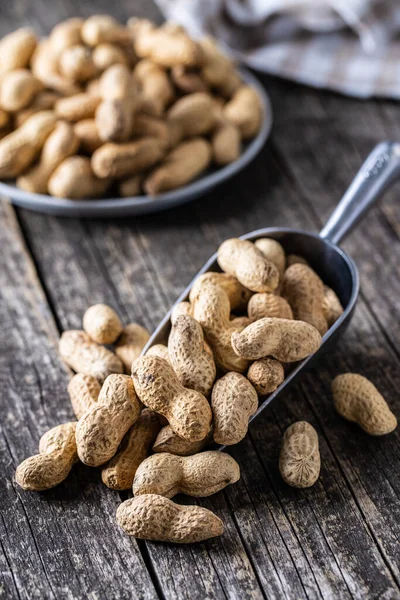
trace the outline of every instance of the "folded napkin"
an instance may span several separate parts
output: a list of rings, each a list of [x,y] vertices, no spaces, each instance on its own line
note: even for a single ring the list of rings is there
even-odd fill
[[[316,87],[332,89],[348,95],[365,98],[373,96],[400,98],[400,0],[157,0],[159,6],[167,19],[180,23],[195,37],[213,35],[231,56],[255,69],[283,77]]]

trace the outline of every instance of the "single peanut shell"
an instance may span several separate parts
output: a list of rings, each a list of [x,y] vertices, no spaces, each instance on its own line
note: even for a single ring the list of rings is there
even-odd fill
[[[39,454],[30,457],[23,461],[17,468],[15,476],[16,482],[24,489],[30,491],[42,491],[54,487],[66,479],[73,466],[78,460],[75,438],[76,422],[69,422],[55,427],[51,429],[42,436],[39,445]]]
[[[182,132],[182,138],[203,135],[209,133],[215,125],[214,103],[212,98],[208,93],[199,92],[187,95],[177,100],[169,110],[167,115],[168,121],[172,122],[180,127]]]
[[[216,382],[212,390],[211,407],[212,407],[214,428],[213,435],[216,443],[224,445],[232,445],[241,441],[247,433],[249,419],[256,411],[258,407],[258,398],[257,393],[253,386],[243,375],[234,372],[230,372]]]
[[[263,318],[251,324],[240,333],[232,334],[231,343],[236,354],[251,361],[270,356],[282,362],[293,362],[302,360],[319,349],[321,342],[321,334],[307,322],[273,318]]]
[[[134,99],[136,92],[131,71],[126,65],[117,64],[110,67],[102,74],[99,83],[99,93],[102,100],[131,100],[133,111],[134,105]]]
[[[150,335],[147,329],[136,323],[129,323],[123,330],[115,345],[115,351],[118,357],[120,358],[124,365],[126,372],[130,374],[133,361],[139,357],[150,336]]]
[[[261,238],[256,240],[254,244],[262,253],[266,259],[275,264],[281,276],[285,270],[286,260],[286,255],[284,250],[281,244],[277,240],[270,238]]]
[[[256,390],[259,396],[265,396],[273,392],[284,380],[285,374],[284,369],[280,362],[276,360],[267,357],[258,360],[252,363],[248,370],[247,377]]]
[[[185,301],[174,305],[174,306],[171,313],[171,324],[174,325],[176,320],[178,316],[183,315],[193,316],[193,307],[191,303],[186,301]]]
[[[68,121],[75,122],[85,119],[90,119],[94,117],[97,108],[100,103],[100,98],[86,93],[80,93],[64,98],[60,98],[55,105],[55,112],[58,118],[64,119]]]
[[[231,456],[223,452],[208,451],[185,457],[165,453],[154,454],[143,461],[136,471],[132,489],[135,496],[146,494],[156,494],[170,498],[179,493],[197,497],[207,497],[238,481],[240,477],[240,471],[239,466]]]
[[[139,93],[142,99],[152,106],[155,115],[161,116],[167,107],[172,101],[174,97],[174,90],[164,69],[150,60],[142,60],[137,63],[133,72],[134,79],[138,86]]]
[[[154,441],[160,429],[160,424],[157,415],[148,409],[143,409],[138,420],[128,431],[123,438],[119,451],[102,470],[102,481],[109,488],[117,490],[127,490],[132,488],[133,480],[136,472],[140,464],[145,460]]]
[[[300,488],[304,488],[311,487],[317,481],[320,471],[320,456],[317,432],[310,424],[304,421],[299,421],[291,425],[285,432],[283,439],[279,462],[279,467],[282,478],[289,486]]]
[[[322,281],[312,268],[303,264],[297,263],[287,268],[283,276],[282,285],[282,295],[289,303],[292,309],[294,319],[307,322],[314,326],[322,336],[326,332],[328,327],[326,319],[323,312],[324,292],[324,286]]]
[[[332,390],[335,407],[339,414],[349,421],[357,423],[366,433],[377,436],[384,435],[392,432],[397,426],[397,420],[395,416],[391,411],[386,401],[373,384],[366,378],[358,374],[350,373],[339,375],[332,381]]]
[[[96,110],[95,118],[96,125],[99,136],[102,141],[125,142],[130,139],[134,118],[134,113],[131,101],[122,99],[103,100]]]
[[[184,186],[203,172],[209,165],[211,161],[211,146],[207,141],[201,138],[194,138],[186,142],[181,143],[166,156],[162,164],[151,173],[146,179],[144,183],[144,188],[147,193],[151,195],[155,195],[169,190]]]
[[[0,41],[0,54],[1,58],[0,67],[0,75],[18,69],[27,67],[37,44],[37,38],[32,29],[26,27],[18,29],[11,33],[3,37]]]
[[[81,373],[78,373],[72,377],[68,385],[68,391],[72,407],[75,415],[78,420],[83,416],[83,414],[93,407],[97,402],[101,387],[99,381],[93,376]]]
[[[46,194],[48,190],[48,183],[51,176],[55,170],[65,159],[74,154],[77,150],[79,145],[79,141],[75,134],[71,124],[61,121],[56,123],[56,126],[45,142],[42,151],[39,162],[17,178],[17,186],[23,189],[35,193]]]
[[[129,31],[118,23],[118,21],[109,15],[93,15],[84,21],[81,32],[82,40],[89,46],[94,47],[102,43],[125,43],[130,42],[131,36]]]
[[[241,153],[241,137],[239,129],[233,124],[228,122],[224,122],[220,125],[219,125],[213,134],[212,140],[213,160],[217,165],[222,166],[229,164],[237,160]]]
[[[230,304],[228,296],[223,288],[210,281],[202,285],[195,299],[193,313],[194,318],[199,322],[203,329],[205,337],[213,352],[216,365],[225,372],[230,371],[244,372],[248,366],[248,361],[242,357],[238,357],[231,345],[231,338],[233,333],[237,333],[243,330],[245,326],[242,322],[236,323],[230,320]]]
[[[168,350],[171,364],[179,380],[184,387],[196,390],[207,397],[210,393],[216,376],[216,366],[213,358],[204,348],[204,335],[200,324],[192,317],[188,315],[180,315],[175,318],[170,334],[168,342]]]
[[[28,106],[32,101],[37,92],[41,89],[41,85],[31,72],[27,69],[17,69],[7,73],[2,77],[0,89],[0,105],[2,109],[9,111],[18,111]]]
[[[102,43],[93,48],[92,55],[93,62],[98,73],[101,72],[116,64],[120,64],[129,66],[129,60],[127,55],[122,48],[116,44],[106,43]]]
[[[251,320],[256,320],[267,317],[289,319],[293,319],[293,315],[292,310],[288,302],[283,298],[272,293],[256,293],[250,299],[248,305],[248,315]]]
[[[218,263],[222,270],[227,273],[234,276],[247,288],[255,292],[272,292],[277,288],[279,281],[279,272],[276,266],[265,258],[261,252],[252,242],[236,238],[232,238],[223,242],[218,250]]]
[[[162,453],[166,452],[172,454],[180,456],[187,456],[199,453],[210,443],[210,435],[203,439],[197,442],[191,442],[179,437],[173,430],[170,425],[165,425],[160,431],[153,445],[153,451],[157,453]]]
[[[239,128],[241,134],[244,139],[252,138],[258,133],[261,127],[262,123],[263,114],[261,102],[257,92],[251,86],[243,85],[236,91],[231,99],[224,107],[223,113],[226,118]]]
[[[57,24],[52,30],[49,37],[49,43],[52,53],[59,57],[64,50],[70,47],[81,43],[82,39],[81,34],[82,26],[84,21],[80,18],[74,17]]]
[[[123,373],[123,364],[117,356],[104,347],[93,342],[84,331],[76,330],[70,330],[63,333],[60,339],[59,346],[60,357],[76,372],[91,375],[101,382],[105,380],[111,373]]]
[[[208,92],[208,86],[201,76],[201,75],[194,71],[189,69],[183,65],[177,65],[171,69],[171,79],[173,83],[179,90],[185,94],[189,94],[197,92]]]
[[[165,146],[158,140],[154,138],[144,138],[138,141],[122,144],[107,143],[94,152],[92,159],[92,167],[96,176],[100,178],[106,178],[110,177],[121,178],[134,175],[143,171],[149,168],[161,160],[165,153]]]
[[[123,328],[119,317],[115,311],[112,308],[105,304],[96,304],[87,309],[83,317],[83,328],[87,334],[91,339],[99,344],[110,344],[114,343],[121,333]]]
[[[33,74],[43,85],[46,89],[54,91],[63,96],[72,96],[78,94],[82,91],[80,86],[71,79],[65,77],[58,72],[58,53],[53,50],[53,46],[49,39],[43,39],[38,45],[31,59],[31,69]]]
[[[197,43],[191,39],[185,32],[170,31],[160,28],[143,27],[137,31],[134,37],[134,46],[137,56],[141,58],[147,58],[159,65],[167,68],[179,65],[191,66],[195,66],[201,62],[202,56],[201,50]]]
[[[181,506],[164,497],[153,494],[144,494],[124,502],[118,507],[116,517],[118,525],[128,534],[140,539],[177,543],[193,543],[202,541],[222,534],[224,529],[223,522],[213,512],[198,506]]]
[[[52,111],[42,111],[32,116],[20,127],[5,137],[0,142],[0,178],[14,178],[31,165],[38,155],[47,138],[55,127],[56,121],[56,117]]]
[[[206,398],[199,392],[184,387],[179,381],[170,364],[165,360],[156,356],[146,356],[139,357],[132,365],[132,376],[139,399],[150,409],[166,417],[173,430],[181,437],[190,441],[200,441],[206,437],[210,429],[212,416],[210,406]]]
[[[136,394],[131,377],[127,375],[114,374],[107,377],[101,389],[97,403],[82,416],[78,423],[76,431],[76,439],[78,454],[81,461],[89,466],[99,466],[110,460],[115,454],[126,432],[140,418],[141,406]]]
[[[203,56],[202,62],[201,73],[202,78],[211,88],[216,88],[221,95],[229,99],[235,91],[240,87],[241,83],[240,77],[236,71],[233,62],[221,52],[214,39],[209,37],[201,40],[200,44]]]
[[[104,196],[110,184],[110,179],[100,179],[95,176],[91,167],[91,160],[87,157],[74,155],[65,159],[55,170],[51,176],[48,183],[48,189],[49,193],[56,197],[74,199],[89,199]]]
[[[64,76],[78,82],[83,82],[95,76],[96,72],[96,68],[93,60],[91,51],[88,48],[81,44],[76,44],[65,49],[61,54],[58,61],[59,71]]]
[[[334,291],[330,288],[324,284],[324,297],[322,305],[322,310],[325,318],[329,327],[331,327],[341,315],[344,310],[342,305],[338,297]]]
[[[197,277],[190,292],[189,298],[191,303],[194,303],[196,297],[203,286],[209,282],[218,285],[224,289],[228,296],[230,304],[231,311],[240,311],[245,310],[250,299],[253,293],[242,285],[234,276],[225,273],[211,272],[207,272]]]

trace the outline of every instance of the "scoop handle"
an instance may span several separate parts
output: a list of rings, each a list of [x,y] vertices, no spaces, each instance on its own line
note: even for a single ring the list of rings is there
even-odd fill
[[[339,203],[320,233],[321,237],[337,244],[350,232],[357,223],[383,194],[386,190],[400,175],[400,143],[387,141],[378,144],[366,159]]]

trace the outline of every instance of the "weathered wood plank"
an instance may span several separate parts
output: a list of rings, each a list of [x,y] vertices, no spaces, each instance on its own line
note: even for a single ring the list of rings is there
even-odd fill
[[[115,523],[114,516],[119,496],[103,488],[97,471],[79,466],[64,483],[54,490],[38,494],[24,492],[13,482],[16,465],[27,456],[36,452],[40,435],[55,424],[71,420],[72,413],[66,392],[68,374],[58,358],[56,348],[58,333],[29,256],[24,245],[13,209],[3,201],[0,205],[0,243],[2,250],[0,260],[0,304],[1,338],[0,377],[2,390],[1,401],[1,485],[0,504],[2,540],[2,549],[6,556],[3,589],[6,597],[37,598],[86,598],[91,595],[98,598],[158,598],[136,542],[126,537]]]

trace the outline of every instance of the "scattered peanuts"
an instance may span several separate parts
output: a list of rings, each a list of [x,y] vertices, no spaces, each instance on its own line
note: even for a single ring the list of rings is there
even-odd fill
[[[339,375],[332,381],[332,390],[335,407],[338,413],[346,419],[356,423],[368,434],[376,436],[385,435],[392,432],[397,426],[397,420],[395,416],[391,411],[386,401],[373,384],[366,378],[358,374],[352,373]]]
[[[188,184],[211,168],[215,170],[237,160],[249,139],[255,137],[261,129],[263,117],[261,101],[254,89],[244,84],[233,62],[222,54],[213,40],[192,40],[182,27],[170,22],[159,26],[145,19],[130,19],[124,26],[108,15],[94,15],[86,19],[72,18],[55,25],[48,37],[39,40],[30,28],[20,28],[0,40],[1,75],[0,102],[0,178],[16,179],[16,185],[32,193],[49,194],[55,197],[82,200],[106,197],[109,189],[116,190],[121,197],[161,194]],[[27,130],[19,131],[26,121],[40,111],[51,110],[55,126],[68,121],[73,129],[76,147],[65,151],[64,159],[56,165],[42,146],[50,132],[45,125],[34,129],[37,135],[26,135]],[[40,166],[39,172],[29,170],[37,158]],[[57,177],[51,175],[57,167]],[[15,146],[19,157],[15,160]]]
[[[112,490],[132,490],[135,497],[122,503],[117,510],[117,522],[127,534],[141,539],[182,543],[201,541],[223,533],[223,523],[215,514],[201,507],[177,505],[169,499],[180,493],[202,498],[211,495],[240,479],[239,464],[226,453],[209,449],[210,444],[235,445],[246,436],[251,418],[257,413],[259,401],[275,391],[283,382],[293,363],[312,355],[320,346],[322,333],[338,319],[344,310],[336,293],[326,286],[303,258],[286,254],[282,244],[268,237],[252,242],[234,238],[222,243],[218,253],[219,266],[226,272],[207,272],[196,278],[188,295],[171,310],[169,334],[157,334],[157,343],[147,347],[150,333],[138,323],[124,324],[112,308],[101,303],[90,307],[83,316],[83,330],[64,331],[59,342],[60,355],[75,372],[67,386],[76,421],[57,426],[42,437],[38,455],[28,458],[16,470],[16,482],[26,490],[44,490],[61,483],[79,459],[91,468],[101,466],[102,482]],[[361,375],[347,373],[336,377],[331,386],[337,412],[372,435],[386,435],[396,428],[398,421],[374,385]],[[318,480],[321,464],[317,432],[308,422],[300,421],[289,426],[283,437],[279,466],[282,479],[293,488],[308,488]],[[113,44],[120,34],[111,21],[101,20],[87,33]],[[132,31],[140,30],[153,32],[152,25],[132,23]],[[229,64],[220,58],[219,68],[231,73]],[[72,29],[74,39],[81,27],[76,23]],[[57,124],[47,143],[55,134],[62,124]],[[70,133],[75,128],[64,122]],[[165,29],[169,37],[175,29]],[[145,36],[140,43],[144,53]],[[66,160],[86,158],[77,155]]]
[[[299,488],[304,488],[311,487],[317,481],[320,471],[320,456],[317,432],[310,424],[304,421],[299,421],[291,425],[285,432],[283,439],[279,462],[279,468],[282,477],[287,484]]]

